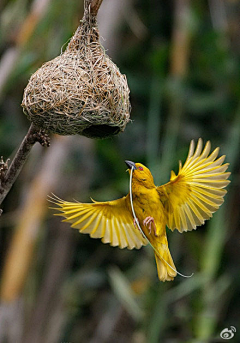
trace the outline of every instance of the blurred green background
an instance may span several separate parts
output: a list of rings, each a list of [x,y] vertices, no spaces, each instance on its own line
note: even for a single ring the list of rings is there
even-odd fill
[[[0,343],[37,343],[84,342],[97,343],[124,342],[143,343],[222,342],[220,335],[222,329],[236,327],[232,342],[240,342],[240,278],[239,274],[240,250],[239,212],[240,200],[240,152],[240,3],[236,0],[120,0],[103,0],[98,17],[101,40],[109,55],[127,77],[131,93],[132,121],[121,135],[104,140],[93,140],[83,137],[52,137],[50,148],[42,148],[39,144],[35,145],[19,177],[2,205],[3,213],[0,219],[1,302],[0,307]],[[173,282],[159,283],[153,253],[149,246],[138,251],[120,250],[78,233],[53,215],[46,198],[52,192],[65,199],[87,202],[92,198],[101,201],[118,198],[128,193],[129,177],[126,173],[125,159],[146,164],[152,171],[157,185],[169,180],[171,168],[177,173],[179,159],[185,161],[190,141],[199,137],[212,142],[212,148],[219,146],[221,154],[226,154],[226,161],[230,162],[231,180],[225,202],[212,219],[196,231],[186,233],[168,232],[170,249],[177,268],[183,274],[195,273],[189,280],[178,276]],[[45,62],[55,57],[60,53],[77,27],[83,13],[83,0],[1,0],[0,6],[0,156],[12,159],[30,124],[24,115],[20,106],[24,89],[31,75]]]

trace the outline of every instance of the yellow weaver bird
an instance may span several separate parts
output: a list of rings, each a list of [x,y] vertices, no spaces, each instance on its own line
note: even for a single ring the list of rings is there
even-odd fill
[[[130,197],[130,193],[122,198],[114,201],[86,203],[68,202],[54,196],[51,201],[59,206],[60,216],[64,217],[66,221],[72,223],[71,227],[79,229],[80,233],[87,233],[93,238],[101,238],[103,243],[110,243],[110,245],[129,249],[138,248],[149,243],[153,246],[157,266],[158,276],[161,281],[168,281],[173,280],[177,272],[168,247],[166,232],[166,226],[171,230],[177,229],[179,232],[190,231],[201,225],[210,218],[223,202],[223,198],[226,193],[224,189],[229,183],[228,178],[230,174],[227,170],[229,163],[223,164],[225,156],[218,157],[219,147],[210,153],[211,146],[209,140],[204,147],[200,138],[194,152],[194,141],[191,141],[188,155],[184,165],[180,161],[178,176],[172,170],[169,182],[161,186],[155,186],[152,174],[148,168],[142,164],[129,161],[125,161],[132,175],[132,199]],[[134,219],[133,211],[134,211],[138,222]],[[130,205],[132,200],[133,209]]]

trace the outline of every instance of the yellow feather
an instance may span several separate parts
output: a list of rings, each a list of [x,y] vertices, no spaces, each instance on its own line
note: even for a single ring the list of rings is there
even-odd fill
[[[203,150],[202,140],[200,138],[194,153],[194,144],[191,142],[188,156],[184,165],[180,168],[179,173],[174,179],[171,178],[169,183],[159,187],[158,186],[159,194],[163,193],[166,195],[163,200],[163,204],[167,214],[167,224],[172,231],[176,227],[180,232],[185,231],[180,224],[178,217],[184,218],[183,211],[189,220],[186,230],[192,229],[199,225],[203,224],[205,220],[210,218],[223,202],[223,197],[226,193],[224,189],[229,183],[228,178],[231,173],[225,172],[228,167],[228,163],[222,165],[225,159],[225,155],[218,158],[219,148],[216,148],[210,155],[210,142],[207,142]],[[173,208],[173,212],[168,210]],[[191,227],[189,227],[189,222],[191,223]],[[181,211],[177,210],[181,207]]]

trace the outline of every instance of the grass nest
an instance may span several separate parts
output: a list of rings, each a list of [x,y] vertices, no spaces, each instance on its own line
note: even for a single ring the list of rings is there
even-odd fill
[[[71,39],[66,49],[61,55],[46,63],[32,75],[27,86],[24,91],[22,106],[24,112],[30,120],[37,126],[43,128],[49,132],[56,133],[62,135],[73,135],[78,134],[93,138],[104,138],[118,133],[123,131],[130,119],[130,110],[129,91],[126,76],[121,74],[118,68],[107,55],[104,49],[99,42],[99,35],[96,18],[90,11],[89,1],[86,0],[84,16],[79,26],[74,35]]]

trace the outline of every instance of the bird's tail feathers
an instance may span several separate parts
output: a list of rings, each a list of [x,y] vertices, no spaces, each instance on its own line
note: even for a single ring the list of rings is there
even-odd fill
[[[155,257],[157,266],[158,276],[160,281],[172,281],[177,274],[176,268],[175,266],[168,247],[166,244],[161,244],[160,248],[159,249],[159,253],[155,252]]]

